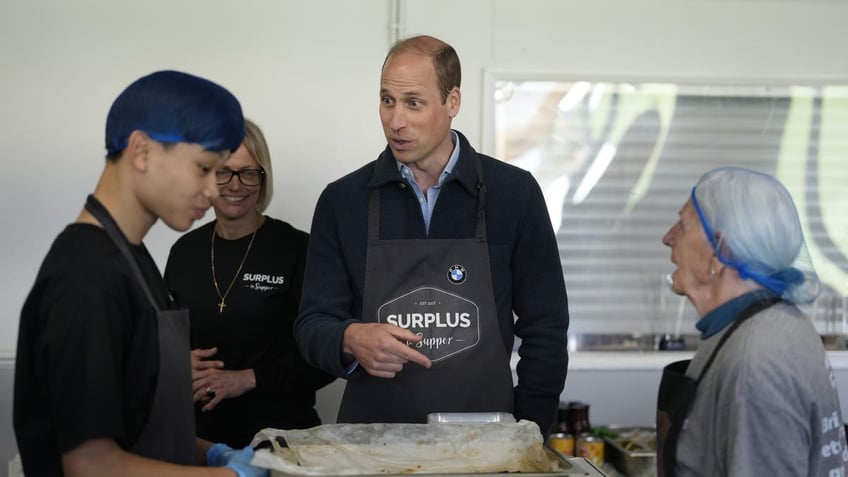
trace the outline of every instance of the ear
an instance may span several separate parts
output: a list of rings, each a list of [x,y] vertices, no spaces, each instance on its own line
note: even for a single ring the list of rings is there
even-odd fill
[[[450,118],[453,119],[459,112],[461,104],[461,93],[458,87],[454,86],[448,94],[446,98],[446,104],[448,108],[448,113]]]
[[[725,265],[718,257],[718,255],[714,253],[711,260],[711,274],[716,275],[720,275]],[[722,232],[716,232],[716,246],[718,250],[722,255],[727,256],[728,254],[727,245]]]
[[[713,255],[710,265],[710,274],[714,276],[720,276],[725,266],[725,264],[719,260],[717,256]]]
[[[130,135],[127,142],[127,146],[124,151],[124,158],[136,169],[140,172],[146,171],[148,167],[148,156],[152,141],[148,135],[139,130],[134,130]]]

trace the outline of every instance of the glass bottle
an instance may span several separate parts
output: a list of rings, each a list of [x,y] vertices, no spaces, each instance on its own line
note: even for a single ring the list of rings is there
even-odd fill
[[[566,420],[568,428],[566,432],[577,436],[584,433],[590,432],[591,428],[589,421],[589,405],[585,403],[576,401],[572,401],[567,404],[566,409]]]
[[[568,412],[564,403],[560,403],[557,413],[557,417],[551,428],[551,434],[557,434],[568,433]]]

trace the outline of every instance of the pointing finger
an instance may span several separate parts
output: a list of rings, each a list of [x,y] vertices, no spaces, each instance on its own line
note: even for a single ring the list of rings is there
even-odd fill
[[[405,345],[401,345],[401,347],[398,351],[397,354],[402,357],[407,361],[410,361],[420,365],[426,368],[430,368],[432,363],[425,355],[417,351],[410,347]]]

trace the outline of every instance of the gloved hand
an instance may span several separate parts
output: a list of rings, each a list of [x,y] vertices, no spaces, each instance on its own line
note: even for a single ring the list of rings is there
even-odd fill
[[[239,450],[234,450],[226,444],[219,443],[212,446],[207,452],[207,464],[210,466],[224,466],[230,468],[235,471],[238,477],[270,477],[270,470],[251,466],[250,462],[254,454],[253,448],[249,446]]]

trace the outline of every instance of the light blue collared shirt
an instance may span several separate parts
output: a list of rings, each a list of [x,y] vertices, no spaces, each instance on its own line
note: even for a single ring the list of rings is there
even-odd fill
[[[398,167],[401,174],[411,186],[419,202],[424,220],[425,225],[425,229],[429,234],[429,227],[432,213],[442,186],[445,181],[452,171],[458,159],[459,153],[459,144],[457,132],[451,130],[451,135],[454,146],[448,162],[440,176],[438,182],[435,186],[430,187],[427,191],[426,197],[419,186],[416,182],[412,171],[409,167],[397,160]]]

